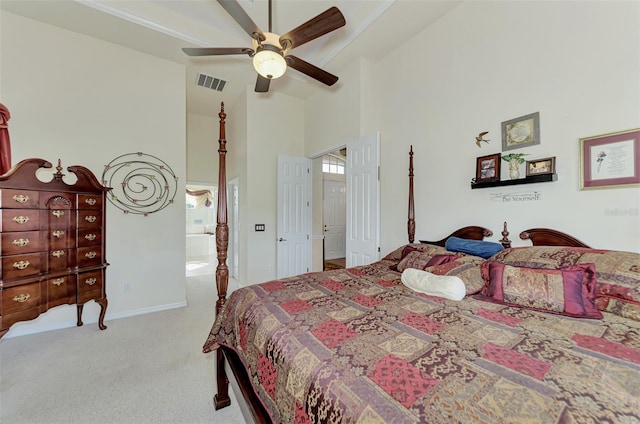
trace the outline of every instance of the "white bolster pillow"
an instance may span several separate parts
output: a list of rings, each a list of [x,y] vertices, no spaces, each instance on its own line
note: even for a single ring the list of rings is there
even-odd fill
[[[429,295],[441,297],[452,300],[462,300],[466,294],[466,288],[463,282],[459,277],[455,276],[438,275],[421,270],[412,268],[406,268],[401,275],[401,280],[404,285],[415,291]]]

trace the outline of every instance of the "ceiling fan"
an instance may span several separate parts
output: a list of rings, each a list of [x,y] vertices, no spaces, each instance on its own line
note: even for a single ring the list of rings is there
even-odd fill
[[[313,78],[329,86],[336,83],[339,78],[299,58],[287,53],[292,49],[333,31],[345,25],[346,21],[343,15],[337,7],[332,7],[313,18],[281,36],[272,33],[272,5],[270,0],[268,4],[269,14],[269,31],[263,33],[236,0],[217,0],[220,4],[231,16],[253,39],[252,48],[241,47],[237,48],[214,47],[206,48],[182,48],[183,52],[190,56],[231,55],[246,54],[253,58],[253,64],[258,74],[255,88],[255,92],[268,92],[271,79],[278,78],[284,74],[288,66]]]

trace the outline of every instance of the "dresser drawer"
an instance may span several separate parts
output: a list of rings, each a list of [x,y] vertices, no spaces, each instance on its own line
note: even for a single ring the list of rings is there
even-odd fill
[[[0,291],[2,297],[1,302],[1,308],[0,312],[2,315],[6,315],[33,308],[40,306],[42,298],[40,282],[36,282],[6,289]]]
[[[101,248],[100,244],[95,246],[81,247],[77,248],[77,259],[76,263],[79,268],[81,268],[93,265],[101,265],[103,260]]]
[[[90,300],[96,300],[104,297],[104,287],[103,270],[97,270],[99,271],[94,271],[78,274],[77,279],[77,302],[80,304],[84,303]]]
[[[77,205],[78,209],[91,209],[102,210],[102,195],[94,195],[78,194],[78,203]]]
[[[97,229],[102,227],[102,216],[101,211],[95,210],[78,210],[77,227],[80,229]]]
[[[1,234],[1,243],[0,254],[4,256],[9,255],[22,254],[46,250],[46,233],[38,231],[29,231],[27,232],[10,232]]]
[[[79,247],[94,246],[94,245],[98,246],[102,246],[102,237],[101,228],[94,229],[90,229],[78,230],[78,237],[77,242]]]
[[[53,249],[48,252],[48,272],[64,271],[70,268],[75,267],[75,249]]]
[[[0,231],[5,232],[19,232],[37,230],[40,228],[40,211],[36,209],[0,209]]]
[[[77,288],[75,275],[64,276],[50,279],[46,281],[47,293],[47,307],[49,308],[64,304],[71,304],[76,302],[76,298]]]
[[[2,265],[1,274],[2,279],[6,280],[39,274],[46,265],[46,252],[39,252],[35,253],[31,253],[21,255],[3,256],[1,261]]]
[[[75,227],[75,210],[63,209],[48,209],[42,211],[41,219],[48,229],[66,229]]]
[[[0,207],[5,208],[17,208],[21,209],[30,208],[38,208],[39,204],[39,192],[26,190],[14,189],[0,189]]]
[[[52,229],[48,231],[48,246],[49,250],[58,249],[73,248],[75,245],[75,239],[76,235],[74,229],[64,229]]]

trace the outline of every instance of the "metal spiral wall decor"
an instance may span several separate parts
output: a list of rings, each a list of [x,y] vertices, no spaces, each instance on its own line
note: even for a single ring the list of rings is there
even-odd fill
[[[151,213],[158,212],[173,203],[177,190],[177,184],[178,178],[168,164],[157,157],[139,152],[121,155],[106,165],[102,177],[102,184],[113,189],[106,197],[113,205],[122,210],[125,214],[132,213],[146,216]]]

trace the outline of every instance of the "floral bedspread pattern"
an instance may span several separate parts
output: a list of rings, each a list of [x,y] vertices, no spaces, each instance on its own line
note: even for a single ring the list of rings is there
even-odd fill
[[[304,275],[243,288],[232,293],[216,321],[204,346],[205,353],[224,345],[236,351],[248,369],[253,384],[276,423],[438,423],[443,422],[506,423],[510,422],[561,423],[640,422],[640,322],[605,313],[604,320],[575,319],[491,303],[469,297],[457,302],[414,293],[400,283],[400,273],[388,270],[393,261],[384,260],[368,266]]]

